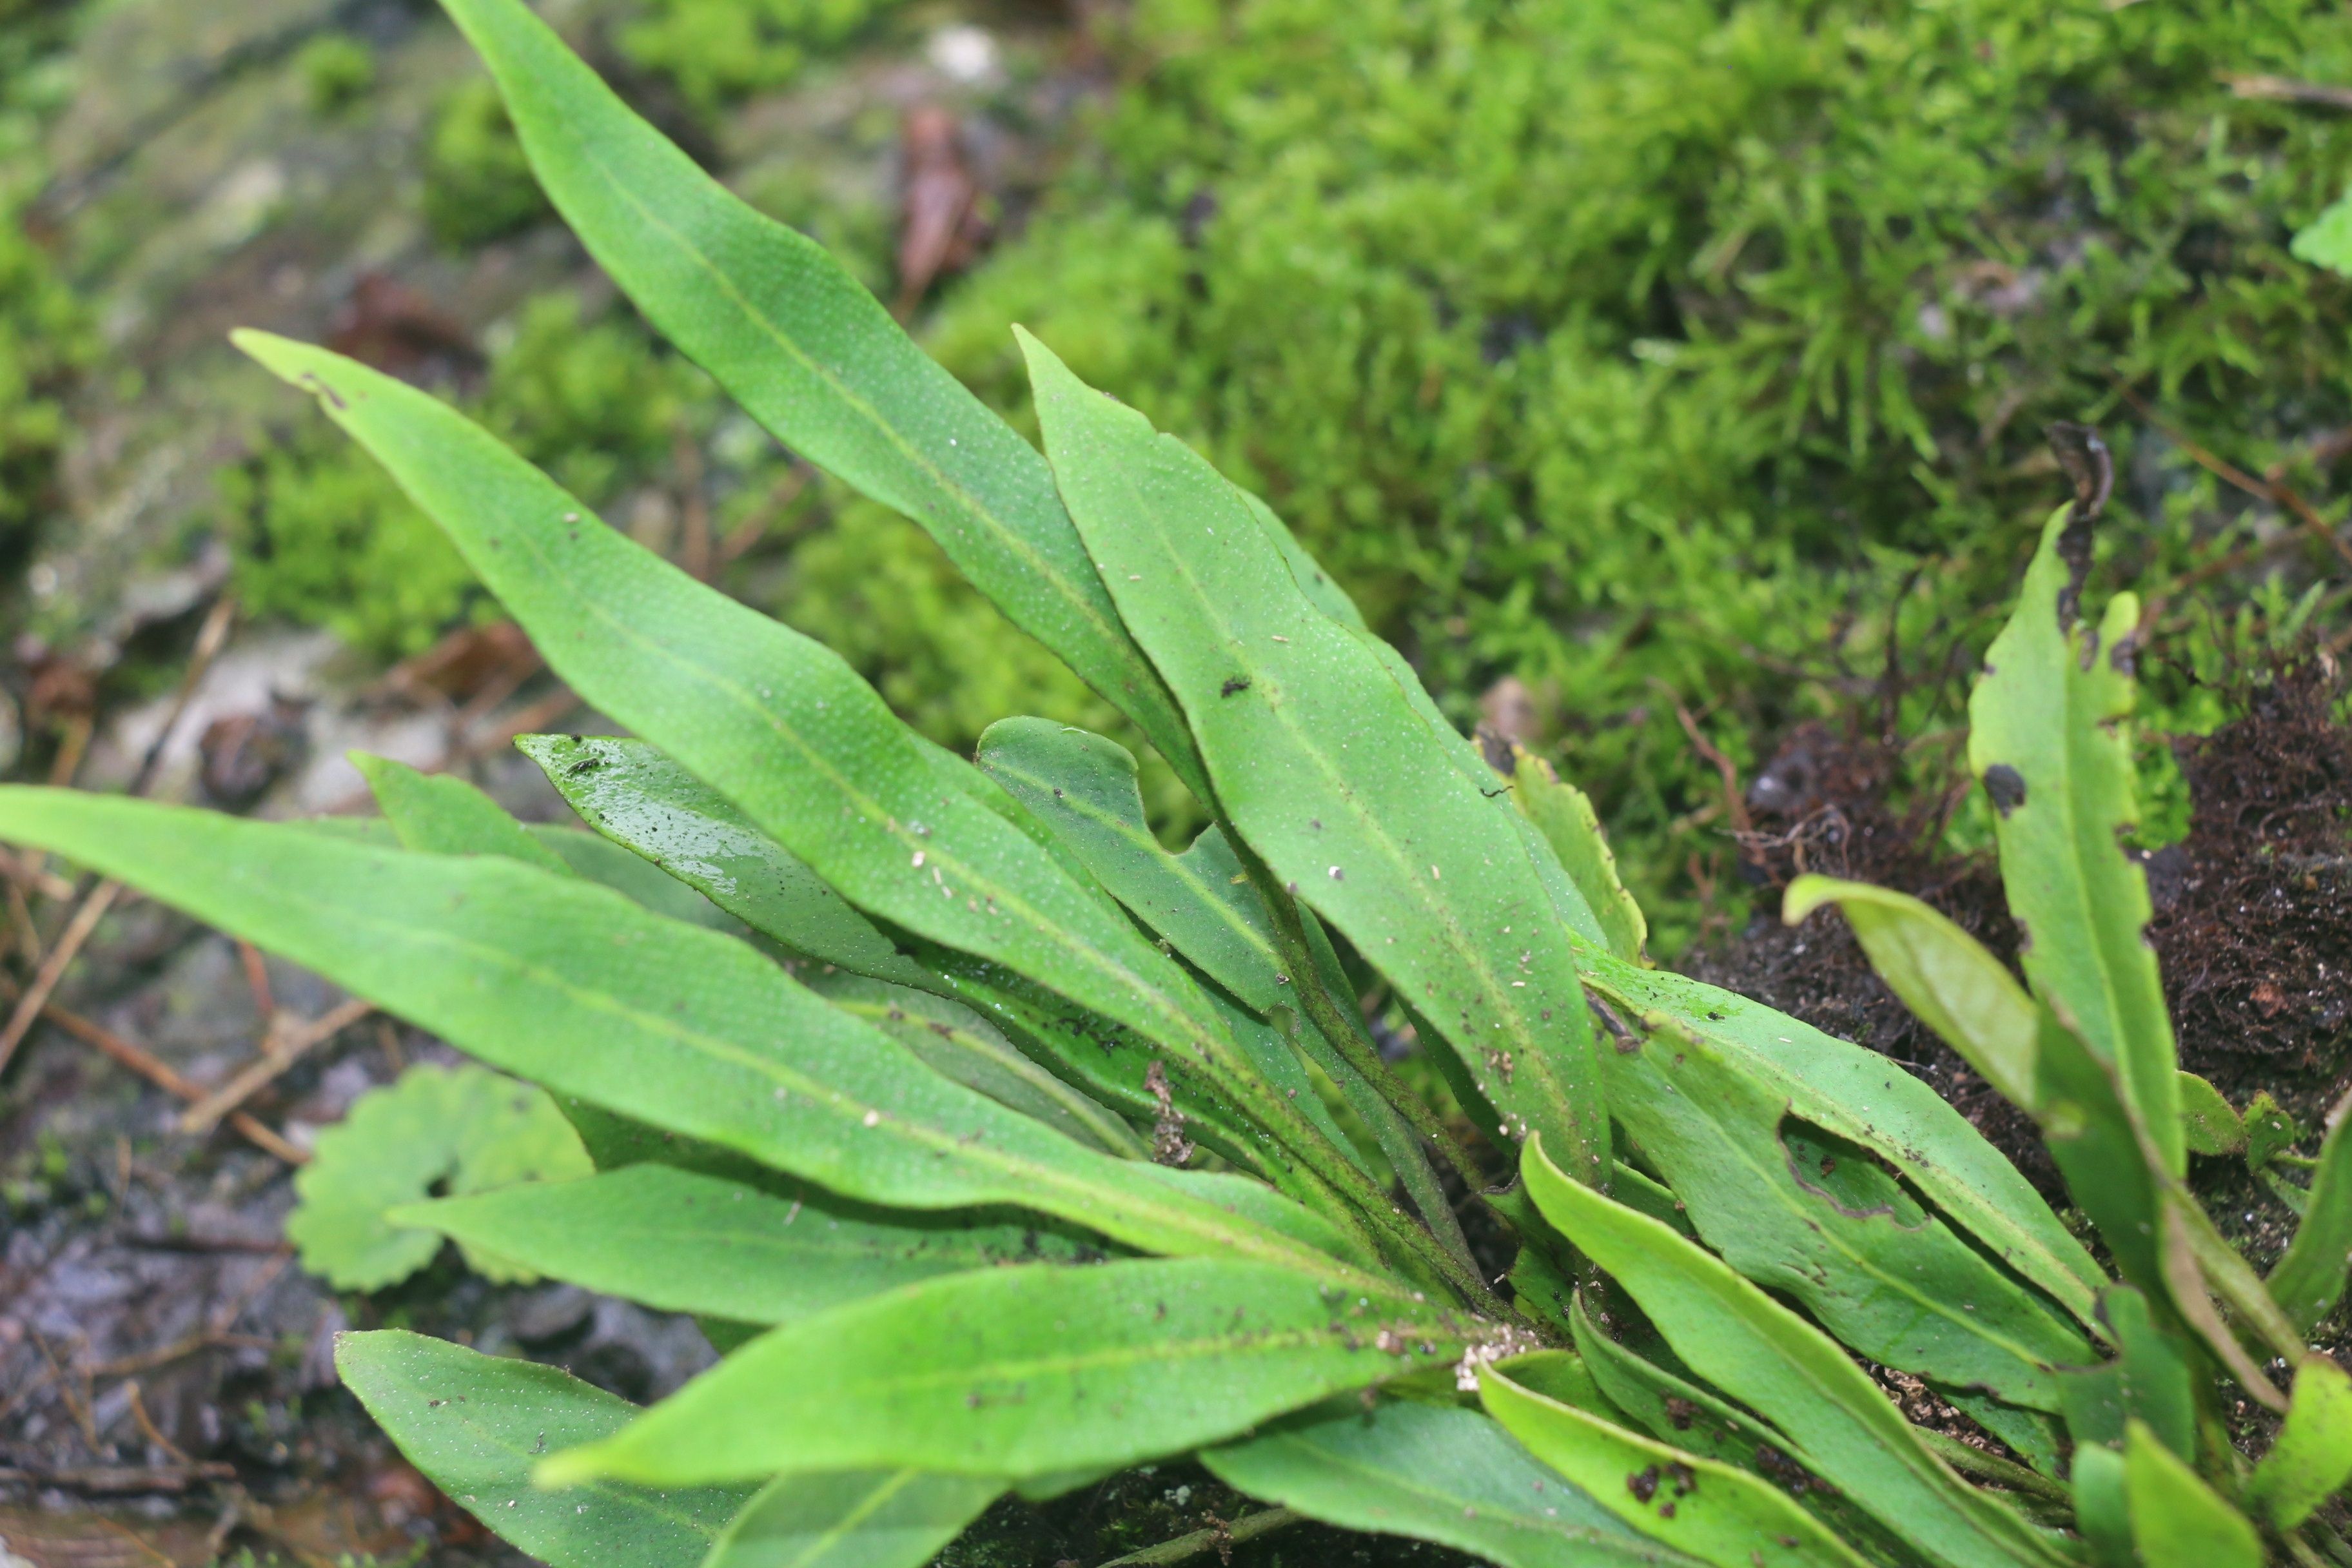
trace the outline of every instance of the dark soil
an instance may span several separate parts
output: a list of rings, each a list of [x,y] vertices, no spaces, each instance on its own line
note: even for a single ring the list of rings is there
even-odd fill
[[[2241,678],[2232,695],[2241,716],[2205,737],[2182,737],[2174,746],[2192,802],[2186,841],[2144,854],[2155,913],[2147,936],[2158,954],[2184,1068],[2207,1078],[2238,1106],[2265,1089],[2312,1131],[2346,1088],[2347,1026],[2352,1017],[2352,731],[2337,717],[2346,681],[2333,658],[2318,653],[2283,658]],[[1908,805],[1891,805],[1906,760],[1898,744],[1854,726],[1810,725],[1789,737],[1745,793],[1751,827],[1740,836],[1744,871],[1762,889],[1777,891],[1801,872],[1815,871],[1901,889],[1934,905],[2014,967],[2018,942],[1993,861],[1937,847],[1960,786],[1912,793]],[[1889,1056],[1934,1086],[2053,1198],[2063,1192],[2032,1125],[1910,1015],[1872,971],[1842,918],[1827,910],[1792,929],[1778,921],[1776,896],[1761,898],[1750,925],[1730,944],[1690,960],[1692,972]],[[2200,1161],[2200,1185],[2231,1188],[2258,1265],[2276,1252],[2288,1216],[2266,1193]]]

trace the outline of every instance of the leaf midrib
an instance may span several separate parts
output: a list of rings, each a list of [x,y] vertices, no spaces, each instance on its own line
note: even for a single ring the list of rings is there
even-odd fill
[[[1216,1243],[1229,1254],[1255,1257],[1307,1272],[1352,1279],[1388,1290],[1388,1284],[1297,1242],[1293,1247],[1268,1244],[1289,1239],[1271,1231],[1232,1234],[1199,1223],[1205,1217],[1187,1206],[1171,1212],[1159,1194],[1141,1190],[1097,1188],[1082,1178],[1000,1150],[982,1133],[967,1142],[892,1110],[866,1104],[780,1061],[700,1030],[689,1030],[604,992],[589,991],[542,965],[523,962],[501,949],[372,917],[279,889],[287,902],[396,939],[458,953],[560,992],[574,1002],[616,1017],[715,1061],[751,1071],[863,1130],[864,1113],[877,1112],[898,1137],[929,1152],[986,1167],[1008,1182],[1017,1179],[1093,1201],[1066,1216],[1097,1226],[1104,1211],[1148,1215],[1171,1231]],[[1003,1201],[1033,1208],[1016,1184]],[[919,1072],[930,1071],[909,1057],[909,1067]]]
[[[1506,1032],[1526,1064],[1534,1066],[1548,1089],[1556,1089],[1558,1079],[1549,1055],[1505,985],[1501,984],[1446,900],[1432,904],[1429,887],[1414,875],[1400,847],[1384,830],[1319,743],[1310,741],[1285,703],[1269,698],[1262,706],[1309,757],[1328,788],[1387,858],[1413,902],[1444,934],[1445,946],[1477,976],[1496,1012],[1511,1022]],[[1154,528],[1151,535],[1211,621],[1237,648],[1243,642],[1202,584],[1184,554],[1167,545],[1164,530]],[[1318,610],[1310,614],[1315,639],[1328,646],[1325,626],[1345,631]],[[1122,479],[1140,515],[1159,515],[1135,491],[1132,482]],[[1491,1075],[1502,1079],[1511,1100],[1521,1098],[1516,1084],[1498,1071]],[[1269,674],[1265,666],[1251,658],[1252,668]],[[1160,435],[1154,440],[1172,440]]]

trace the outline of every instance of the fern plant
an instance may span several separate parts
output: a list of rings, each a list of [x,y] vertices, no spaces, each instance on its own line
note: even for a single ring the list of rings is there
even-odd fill
[[[968,762],[923,742],[825,648],[698,584],[617,534],[494,438],[418,391],[312,347],[248,332],[244,349],[318,401],[440,525],[568,682],[635,737],[532,736],[522,747],[628,868],[525,830],[468,785],[372,763],[383,825],[268,824],[55,790],[0,790],[0,836],[68,856],[309,966],[555,1097],[596,1169],[391,1210],[504,1264],[701,1317],[724,1359],[643,1413],[553,1371],[397,1331],[345,1335],[342,1375],[405,1453],[498,1534],[551,1564],[920,1564],[1003,1492],[1047,1497],[1138,1461],[1192,1454],[1239,1490],[1342,1526],[1428,1538],[1509,1564],[2189,1568],[2352,1560],[2317,1510],[2352,1470],[2352,1384],[2305,1340],[2343,1289],[2352,1140],[2329,1134],[2294,1247],[2266,1282],[2221,1238],[2183,1184],[2189,1135],[2225,1141],[2235,1112],[2177,1074],[2138,870],[2116,843],[2131,816],[2129,596],[2076,619],[2086,505],[2055,514],[1975,698],[1972,762],[1993,804],[2027,984],[1914,900],[1814,879],[1790,889],[1790,914],[1837,902],[1893,986],[1991,1082],[2037,1118],[2113,1272],[1959,1115],[1885,1059],[1727,993],[1655,969],[1584,797],[1527,755],[1481,755],[1265,508],[1027,339],[1043,458],[928,361],[820,248],[743,207],[621,104],[518,0],[447,0],[490,68],[548,195],[642,311],[785,443],[927,527],[973,583],[1136,723],[1214,820],[1181,855],[1147,830],[1129,753],[1098,736],[1012,718]],[[1444,1082],[1417,1097],[1382,1062],[1357,998],[1373,982],[1417,1029]],[[1507,1278],[1484,1274],[1448,1191],[1517,1238]],[[2254,1405],[2282,1418],[2257,1465],[2234,1441]]]

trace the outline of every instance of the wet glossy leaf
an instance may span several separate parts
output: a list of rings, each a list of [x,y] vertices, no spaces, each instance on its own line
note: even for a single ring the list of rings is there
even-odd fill
[[[1589,1180],[1606,1180],[1608,1133],[1591,1032],[1565,935],[1524,847],[1499,780],[1491,799],[1459,768],[1360,637],[1317,609],[1238,492],[1182,443],[1157,435],[1143,417],[1086,387],[1034,339],[1023,336],[1048,453],[1070,511],[1129,625],[1168,681],[1198,736],[1225,816],[1271,867],[1418,1006],[1480,1081],[1514,1137],[1540,1128]]]
[[[921,984],[925,972],[896,951],[889,939],[807,867],[751,824],[737,807],[650,744],[621,738],[523,735],[515,743],[540,766],[571,806],[597,832],[700,892],[751,928],[813,958],[861,973],[909,984]]]
[[[598,1475],[676,1483],[811,1469],[904,1465],[950,1473],[1019,1477],[1143,1458],[1223,1438],[1272,1415],[1460,1355],[1469,1323],[1397,1296],[1344,1292],[1286,1268],[1220,1260],[1116,1262],[1082,1269],[1008,1268],[947,1276],[781,1327],[747,1345],[614,1437],[548,1463],[541,1479],[551,1483]]]
[[[0,838],[40,845],[121,877],[195,916],[307,965],[481,1058],[547,1086],[677,1133],[720,1144],[861,1200],[925,1209],[1007,1203],[1060,1216],[1147,1249],[1278,1258],[1303,1268],[1350,1271],[1318,1247],[1346,1246],[1328,1226],[1253,1181],[1174,1171],[1097,1154],[931,1072],[894,1043],[815,997],[741,942],[653,915],[609,890],[497,857],[449,858],[383,850],[304,830],[112,797],[0,785]]]
[[[1287,1160],[1307,1165],[1379,1222],[1388,1207],[1286,1100],[1257,1082],[1201,989],[1101,894],[1005,815],[1021,813],[979,772],[912,734],[843,660],[818,644],[705,586],[594,520],[548,479],[470,422],[425,395],[334,354],[249,331],[237,342],[279,375],[315,393],[331,416],[369,449],[433,518],[581,697],[630,727],[723,795],[852,903],[917,935],[1009,967],[1168,1050],[1171,1066],[1201,1075],[1276,1135]],[[1274,1174],[1305,1189],[1308,1181],[1277,1162]]]
[[[2144,937],[2152,912],[2144,871],[2125,851],[2120,837],[2137,823],[2133,752],[2126,727],[2136,696],[2127,652],[2139,608],[2128,593],[2113,597],[2098,627],[2074,620],[2069,566],[2061,548],[2071,509],[2063,509],[2048,521],[2011,619],[1991,646],[1970,702],[1969,761],[1994,804],[2000,865],[2010,909],[2020,927],[2022,968],[2035,993],[2056,1007],[2100,1061],[2113,1063],[2171,1173],[2184,1170],[2173,1036],[2153,950]]]
[[[2265,1555],[2258,1531],[2142,1423],[2130,1426],[2124,1458],[2126,1491],[2134,1545],[2146,1568],[2262,1568]]]
[[[568,874],[570,867],[479,789],[463,780],[447,774],[429,775],[393,760],[355,752],[351,755],[401,845],[411,849],[441,854],[500,854],[548,870]]]
[[[1536,1203],[1570,1240],[1623,1287],[1690,1369],[1786,1433],[1813,1470],[1929,1560],[1959,1568],[2001,1568],[2061,1561],[2029,1528],[1977,1495],[1918,1439],[1895,1406],[1840,1345],[1674,1230],[1565,1178],[1532,1142],[1522,1156],[1522,1177]]]
[[[635,1406],[551,1367],[487,1355],[404,1331],[342,1333],[336,1342],[336,1366],[343,1383],[423,1472],[499,1536],[551,1568],[695,1568],[751,1489],[731,1487],[658,1491],[604,1480],[554,1493],[532,1486],[530,1468],[548,1453],[609,1436],[636,1414]]]
[[[666,1310],[710,1315],[745,1323],[773,1325],[938,1275],[1015,1263],[1082,1261],[1101,1252],[1016,1215],[990,1217],[961,1210],[940,1215],[894,1214],[854,1205],[811,1187],[787,1196],[663,1164],[639,1163],[578,1180],[533,1182],[483,1194],[408,1205],[395,1211],[396,1223],[432,1230],[516,1261],[544,1275]]]
[[[2284,1531],[2298,1527],[2321,1504],[2352,1480],[2352,1378],[2331,1359],[2315,1354],[2303,1363],[2296,1372],[2290,1407],[2273,1447],[2257,1466],[2246,1487],[2246,1502]]]
[[[1141,728],[1188,783],[1201,777],[1191,741],[1165,689],[1124,630],[1034,450],[928,356],[820,244],[743,204],[633,111],[518,0],[445,0],[446,7],[488,64],[541,185],[595,260],[665,337],[709,372],[745,410],[795,451],[923,525],[966,578]]]
[[[2035,1004],[1996,957],[1954,922],[1919,900],[1895,890],[1809,874],[1791,882],[1783,900],[1783,919],[1794,926],[1824,903],[1837,903],[1875,971],[1901,1000],[2005,1098],[2028,1111],[2033,1110],[2038,1021]]]
[[[1928,1212],[1860,1147],[1784,1121],[1789,1100],[1739,1057],[1654,1013],[1606,1060],[1611,1102],[1624,1130],[1667,1183],[1703,1239],[1747,1279],[1795,1300],[1844,1344],[1868,1358],[1955,1386],[1981,1389],[2011,1402],[2055,1411],[2059,1396],[2051,1368],[2089,1359],[2089,1343]]]
[[[1934,1089],[1879,1054],[1841,1040],[1749,999],[1687,978],[1624,963],[1591,948],[1579,948],[1578,961],[1588,985],[1633,1016],[1655,1010],[1717,1046],[1788,1098],[1790,1114],[1860,1144],[1900,1172],[1945,1216],[2087,1325],[2095,1321],[2095,1294],[2108,1278],[2018,1170]]]
[[[762,1489],[728,1526],[700,1568],[922,1568],[984,1510],[1003,1488],[992,1479],[941,1475],[904,1468],[782,1476]]]
[[[419,1064],[393,1083],[362,1093],[341,1121],[320,1132],[312,1161],[295,1174],[297,1205],[287,1220],[288,1237],[299,1248],[304,1268],[342,1289],[372,1290],[394,1283],[427,1265],[441,1247],[441,1236],[392,1213],[425,1197],[436,1185],[452,1194],[480,1193],[520,1184],[587,1175],[591,1163],[571,1127],[543,1090],[474,1066]],[[493,1247],[467,1241],[465,1253],[475,1270],[496,1280],[529,1279],[530,1265]]]
[[[1620,1564],[1688,1564],[1694,1560],[1640,1535],[1537,1460],[1490,1417],[1462,1408],[1384,1400],[1369,1411],[1353,1399],[1304,1412],[1246,1441],[1203,1452],[1201,1462],[1234,1489],[1344,1528],[1434,1541],[1508,1568],[1614,1568]]]
[[[1525,1389],[1491,1366],[1481,1373],[1481,1396],[1486,1409],[1539,1459],[1644,1534],[1718,1568],[1860,1568],[1867,1562],[1780,1491],[1745,1471],[1647,1437],[1590,1413]]]
[[[2352,1262],[2352,1137],[2345,1131],[2352,1117],[2341,1114],[2340,1105],[2324,1141],[2300,1223],[2287,1250],[2268,1278],[2269,1291],[2292,1321],[2305,1333],[2324,1319],[2344,1294],[2347,1262]]]

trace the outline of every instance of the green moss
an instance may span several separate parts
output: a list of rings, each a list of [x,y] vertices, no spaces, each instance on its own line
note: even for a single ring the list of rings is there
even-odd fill
[[[436,107],[423,149],[425,217],[436,238],[455,249],[482,245],[540,220],[551,211],[536,183],[498,92],[487,77],[478,77],[452,88]]]
[[[2288,244],[2352,174],[2352,124],[2310,107],[2232,96],[2233,74],[2339,80],[2352,66],[2352,17],[2285,0],[2190,0],[2170,6],[1866,0],[1140,0],[1119,51],[1125,84],[1041,216],[954,297],[929,336],[945,361],[1009,410],[1024,396],[1006,327],[1014,320],[1274,501],[1465,719],[1484,685],[1510,671],[1535,689],[1563,769],[1593,788],[1666,952],[1696,929],[1702,884],[1730,870],[1717,778],[1683,733],[1681,707],[1748,773],[1758,736],[1864,698],[1884,668],[1890,616],[1913,729],[1957,722],[1958,683],[1921,678],[1920,663],[1967,666],[2062,484],[2040,444],[2050,419],[2097,419],[2116,448],[2121,482],[2102,551],[2111,573],[2151,587],[2242,541],[2245,509],[2116,395],[2127,382],[2172,426],[2255,472],[2275,464],[2319,493],[2309,442],[2352,419],[2352,288],[2292,258]],[[969,645],[900,653],[969,668]]]
[[[236,546],[238,590],[251,611],[326,627],[360,650],[387,660],[417,651],[466,615],[487,610],[471,573],[437,527],[402,495],[374,462],[337,431],[308,425],[291,439],[269,443],[258,457],[221,475],[221,517]],[[698,374],[655,347],[632,317],[584,321],[574,296],[557,293],[534,298],[522,308],[511,339],[494,357],[485,390],[469,410],[592,505],[602,505],[661,467],[677,433],[698,430],[712,402]]]
[[[295,69],[302,79],[312,111],[323,115],[342,113],[357,104],[375,84],[376,65],[374,53],[364,41],[346,34],[329,32],[306,42],[294,59]]]
[[[668,77],[689,104],[707,114],[752,92],[781,87],[797,76],[812,58],[851,41],[897,7],[897,0],[647,0],[642,16],[620,32],[622,50],[640,68]]]

